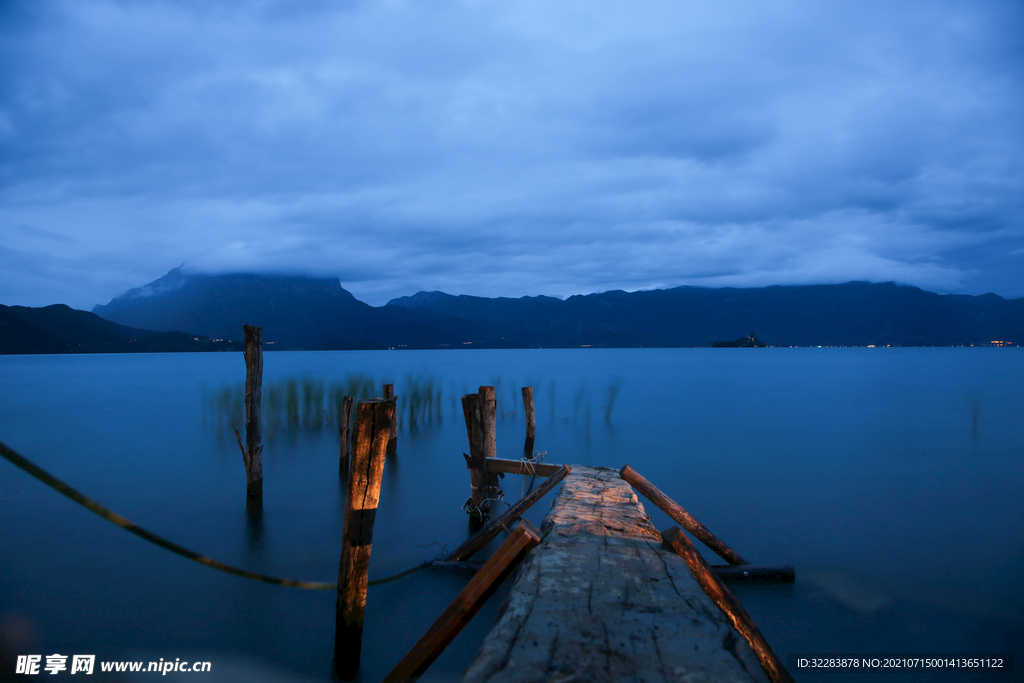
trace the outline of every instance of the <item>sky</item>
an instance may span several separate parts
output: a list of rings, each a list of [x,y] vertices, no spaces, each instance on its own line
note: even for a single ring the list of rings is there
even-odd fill
[[[336,278],[359,299],[374,305],[422,290],[484,296],[567,295],[692,285],[711,287],[894,281],[938,292],[1024,297],[1024,2],[1011,1],[651,0],[418,0],[414,1],[0,0],[0,304],[36,306],[60,303],[87,310],[182,264],[190,271],[300,274]]]

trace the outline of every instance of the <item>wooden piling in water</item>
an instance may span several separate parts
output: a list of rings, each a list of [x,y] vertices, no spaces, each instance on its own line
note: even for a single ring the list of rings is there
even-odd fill
[[[462,401],[469,445],[469,454],[465,455],[471,478],[471,497],[467,502],[468,506],[467,510],[471,516],[471,522],[475,525],[482,524],[486,511],[487,504],[486,485],[486,473],[483,452],[483,438],[481,426],[480,394],[467,394],[462,397]]]
[[[526,420],[526,436],[524,446],[524,454],[527,458],[531,458],[533,453],[536,431],[536,424],[533,393],[532,387],[522,387],[521,390]]]
[[[263,359],[262,354],[262,328],[243,324],[244,336],[244,358],[246,365],[245,400],[246,446],[243,453],[247,485],[246,506],[247,512],[258,513],[262,511],[263,493],[261,401],[262,393]]]
[[[352,412],[354,400],[354,396],[344,396],[342,402],[341,413],[339,416],[339,427],[340,447],[339,470],[341,476],[347,475],[349,468],[351,437],[350,433],[352,422]]]
[[[765,673],[773,683],[793,683],[793,679],[742,606],[711,569],[697,550],[679,527],[673,527],[661,533],[664,547],[673,551],[684,559],[696,579],[705,592],[723,612],[733,626],[746,640],[757,657]]]
[[[396,400],[396,413],[394,421],[393,419],[388,446],[388,455],[392,455],[395,454],[397,447],[397,433],[398,425],[397,402]],[[387,399],[396,399],[396,397],[393,384],[383,384],[384,398]]]
[[[629,465],[625,465],[620,472],[620,476],[675,521],[700,540],[717,554],[732,565],[747,565],[752,564],[719,539],[684,509],[663,493],[649,481],[632,469]]]
[[[395,400],[360,401],[357,406],[354,447],[351,454],[343,526],[343,535],[339,567],[334,656],[335,671],[340,678],[350,680],[354,678],[359,667],[373,529],[391,426],[395,418]]]
[[[481,412],[482,441],[487,490],[488,505],[497,500],[501,492],[498,473],[491,471],[487,468],[487,463],[497,457],[496,446],[496,416],[497,412],[495,392],[495,386],[481,386],[479,389]]]

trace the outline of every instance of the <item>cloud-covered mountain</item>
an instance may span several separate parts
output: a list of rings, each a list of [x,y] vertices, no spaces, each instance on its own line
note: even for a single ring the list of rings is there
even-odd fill
[[[117,323],[163,331],[184,330],[213,338],[240,340],[244,323],[263,327],[263,339],[279,349],[375,349],[391,347],[438,348],[473,340],[500,340],[503,332],[496,326],[427,310],[412,310],[396,306],[375,308],[357,300],[334,279],[293,276],[243,274],[212,275],[183,273],[179,267],[151,284],[129,292],[93,309],[94,313]]]

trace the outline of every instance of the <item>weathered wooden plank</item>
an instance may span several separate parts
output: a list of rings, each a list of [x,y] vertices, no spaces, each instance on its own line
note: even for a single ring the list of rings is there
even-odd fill
[[[732,594],[710,569],[704,559],[679,527],[673,527],[662,533],[663,544],[683,558],[702,588],[728,618],[734,627],[744,638],[753,650],[772,683],[794,683],[792,678],[745,610]]]
[[[395,401],[391,400],[360,401],[357,406],[356,433],[350,461],[343,524],[343,535],[339,566],[334,663],[335,671],[340,678],[350,680],[354,678],[359,668],[373,530],[391,425],[395,412]]]
[[[545,540],[525,558],[500,618],[465,675],[462,683],[537,683],[554,680],[601,683],[685,681],[691,683],[768,681],[753,651],[699,586],[683,560],[661,546],[661,536],[650,522],[631,487],[612,469],[573,466],[542,527]]]
[[[384,683],[413,680],[423,674],[426,670],[491,596],[527,553],[541,541],[539,531],[526,520],[522,520],[512,533],[416,644],[386,677]]]
[[[569,474],[571,470],[568,466],[563,465],[542,484],[514,504],[507,510],[473,535],[465,542],[449,554],[444,560],[449,561],[458,561],[467,559],[493,539],[501,530],[506,529],[531,506],[550,491]]]
[[[684,528],[704,543],[717,554],[732,565],[745,565],[752,564],[737,553],[713,534],[689,513],[628,465],[625,465],[620,471],[620,476],[656,505]]]
[[[512,460],[497,458],[490,458],[486,460],[486,465],[488,473],[502,473],[529,476],[535,475],[545,477],[550,476],[560,470],[563,465],[547,463],[533,463],[529,464],[525,463],[521,460]],[[467,469],[471,469],[470,463],[467,461]]]

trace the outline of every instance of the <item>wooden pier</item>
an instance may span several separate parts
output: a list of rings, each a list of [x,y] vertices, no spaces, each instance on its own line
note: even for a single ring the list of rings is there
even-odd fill
[[[524,558],[501,617],[463,677],[463,683],[538,683],[545,681],[625,682],[630,681],[745,682],[770,680],[752,647],[695,579],[695,575],[679,555],[663,546],[663,537],[651,523],[632,488],[616,470],[573,465],[542,527],[543,541]]]
[[[420,677],[506,577],[517,575],[499,619],[462,679],[463,683],[654,683],[792,683],[793,679],[723,581],[792,583],[795,573],[791,566],[755,567],[649,481],[627,465],[620,470],[544,463],[533,453],[532,389],[522,389],[527,417],[527,439],[522,461],[497,459],[494,446],[494,387],[481,386],[479,393],[462,396],[470,453],[464,455],[470,473],[471,495],[464,506],[477,532],[444,559],[446,563],[464,562],[504,531],[510,534],[470,582],[385,679],[384,683],[412,681]],[[493,519],[492,502],[503,500],[497,477],[504,472],[548,479]],[[561,482],[561,487],[540,530],[520,517],[525,510]],[[657,531],[635,493],[634,488],[681,526]],[[682,528],[727,561],[726,566],[709,566]]]

